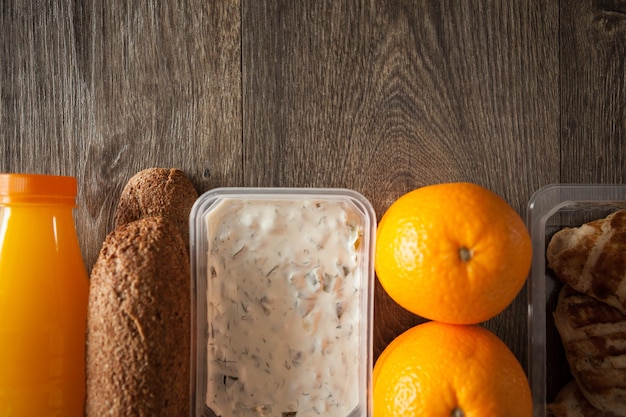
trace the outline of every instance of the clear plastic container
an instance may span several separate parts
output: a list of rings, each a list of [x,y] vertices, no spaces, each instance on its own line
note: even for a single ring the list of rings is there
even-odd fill
[[[374,278],[373,255],[375,242],[376,216],[370,203],[361,194],[344,189],[247,188],[219,188],[203,194],[193,206],[190,217],[190,242],[193,302],[192,317],[192,416],[264,416],[301,417],[317,415],[345,417],[367,417],[371,415],[369,388],[371,383],[372,349],[373,286]]]
[[[586,185],[564,184],[556,184],[543,187],[536,191],[530,199],[527,211],[527,221],[533,245],[533,259],[528,287],[529,367],[529,377],[532,390],[534,406],[534,417],[545,417],[547,403],[551,402],[559,391],[571,378],[561,341],[553,322],[552,313],[555,309],[558,293],[562,285],[546,266],[546,248],[553,234],[564,227],[576,227],[593,220],[603,218],[615,211],[626,208],[626,185],[606,185],[592,184]]]

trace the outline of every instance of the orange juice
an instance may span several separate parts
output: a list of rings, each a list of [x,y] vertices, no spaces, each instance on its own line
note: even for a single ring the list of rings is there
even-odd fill
[[[85,388],[85,339],[88,293],[88,278],[81,255],[72,212],[75,206],[76,180],[71,177],[17,174],[0,174],[0,417],[71,417],[83,415]]]

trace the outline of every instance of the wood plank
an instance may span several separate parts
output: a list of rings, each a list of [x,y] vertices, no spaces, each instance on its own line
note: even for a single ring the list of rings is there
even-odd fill
[[[147,3],[114,1],[105,3],[67,1],[53,2],[3,1],[0,11],[0,171],[74,175],[79,178],[80,190],[77,226],[87,266],[91,268],[106,233],[112,230],[113,212],[121,189],[129,177],[141,169],[153,166],[180,167],[191,177],[200,192],[216,185],[240,185],[242,181],[240,30],[240,3],[235,0],[205,1],[193,0]]]
[[[560,34],[561,52],[560,59],[561,65],[560,78],[562,123],[561,127],[562,181],[574,183],[622,183],[626,182],[626,87],[626,2],[617,0],[587,0],[576,2],[561,2],[561,30]]]
[[[217,185],[255,185],[349,187],[361,192],[372,201],[379,217],[397,197],[415,187],[436,182],[464,180],[486,185],[504,197],[522,214],[533,189],[559,179],[559,159],[558,75],[558,5],[529,0],[517,2],[487,2],[374,0],[341,3],[330,1],[226,1],[167,1],[152,5],[71,1],[25,3],[14,0],[0,3],[0,171],[41,172],[78,176],[81,186],[77,219],[87,266],[91,266],[106,232],[110,230],[115,200],[127,178],[147,166],[178,166],[189,173],[200,192]],[[397,334],[420,320],[394,304],[377,286],[375,356]],[[509,311],[487,324],[506,341],[520,359],[525,360],[525,294],[521,294]],[[568,153],[582,146],[579,139]]]
[[[558,91],[557,6],[536,1],[496,2],[360,1],[356,2],[267,0],[242,3],[244,183],[250,185],[348,187],[361,192],[372,202],[379,218],[390,204],[403,193],[426,184],[451,181],[471,181],[481,184],[500,194],[522,214],[534,189],[559,178]],[[394,336],[421,320],[394,304],[376,284],[374,353],[376,357]],[[523,292],[507,312],[487,323],[525,364],[526,344],[526,296]]]

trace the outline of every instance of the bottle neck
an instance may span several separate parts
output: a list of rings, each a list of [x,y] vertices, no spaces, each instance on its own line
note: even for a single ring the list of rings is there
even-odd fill
[[[55,247],[59,250],[69,250],[77,253],[79,245],[72,207],[68,205],[40,204],[0,205],[0,252],[4,246],[19,245],[23,244],[35,250],[43,250],[47,247]]]
[[[37,225],[47,224],[53,221],[75,230],[73,206],[66,204],[41,203],[39,204],[30,203],[28,204],[16,204],[0,205],[0,226],[6,227],[7,222],[19,222],[23,227],[32,222],[33,228]]]
[[[0,207],[6,206],[10,207],[23,206],[57,206],[66,207],[71,209],[76,207],[75,197],[57,196],[35,195],[13,196],[4,196],[0,195]]]
[[[23,227],[28,227],[34,230],[39,227],[53,223],[61,225],[75,231],[73,205],[45,203],[36,204],[30,203],[28,204],[10,204],[0,205],[0,226],[6,227],[9,222],[18,223]]]

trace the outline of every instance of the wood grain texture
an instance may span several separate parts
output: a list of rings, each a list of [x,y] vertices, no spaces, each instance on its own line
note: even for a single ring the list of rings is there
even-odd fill
[[[561,131],[561,181],[576,183],[622,183],[626,181],[626,78],[626,0],[586,0],[575,2],[561,2],[561,30],[560,34],[561,50],[560,58],[561,66],[560,77],[562,122]]]
[[[77,224],[87,267],[91,268],[106,233],[112,230],[113,211],[124,183],[137,171],[150,166],[178,167],[189,175],[200,193],[214,186],[308,186],[353,188],[370,199],[379,217],[399,195],[422,185],[447,181],[472,181],[494,190],[523,215],[533,190],[553,182],[624,182],[626,95],[624,2],[616,0],[585,0],[580,2],[508,1],[361,0],[346,2],[323,0],[241,0],[136,2],[80,0],[0,1],[0,171],[75,175],[80,182]],[[376,284],[374,356],[378,355],[390,340],[421,320],[396,306]],[[523,291],[508,310],[486,324],[510,346],[522,363],[526,362],[526,297]]]
[[[0,71],[1,88],[0,171],[27,172],[74,175],[79,178],[80,190],[77,226],[87,267],[91,268],[106,234],[113,229],[113,212],[123,185],[135,172],[155,166],[180,168],[191,177],[200,192],[216,184],[240,185],[242,180],[240,30],[239,3],[235,1],[206,2],[189,0],[151,3],[113,1],[109,2],[71,1],[3,2],[0,11],[1,42]]]
[[[558,178],[558,50],[555,43],[542,41],[555,35],[558,9],[535,2],[503,3],[377,1],[340,3],[331,1],[261,1],[244,3],[243,26],[244,163],[246,185],[311,186],[345,186],[361,192],[372,202],[379,218],[395,198],[410,190],[430,183],[450,181],[472,181],[487,186],[508,200],[521,214],[534,188]],[[398,307],[376,283],[375,357],[394,336],[422,320]],[[487,324],[523,359],[526,351],[525,315],[526,299],[523,293],[506,314]]]

